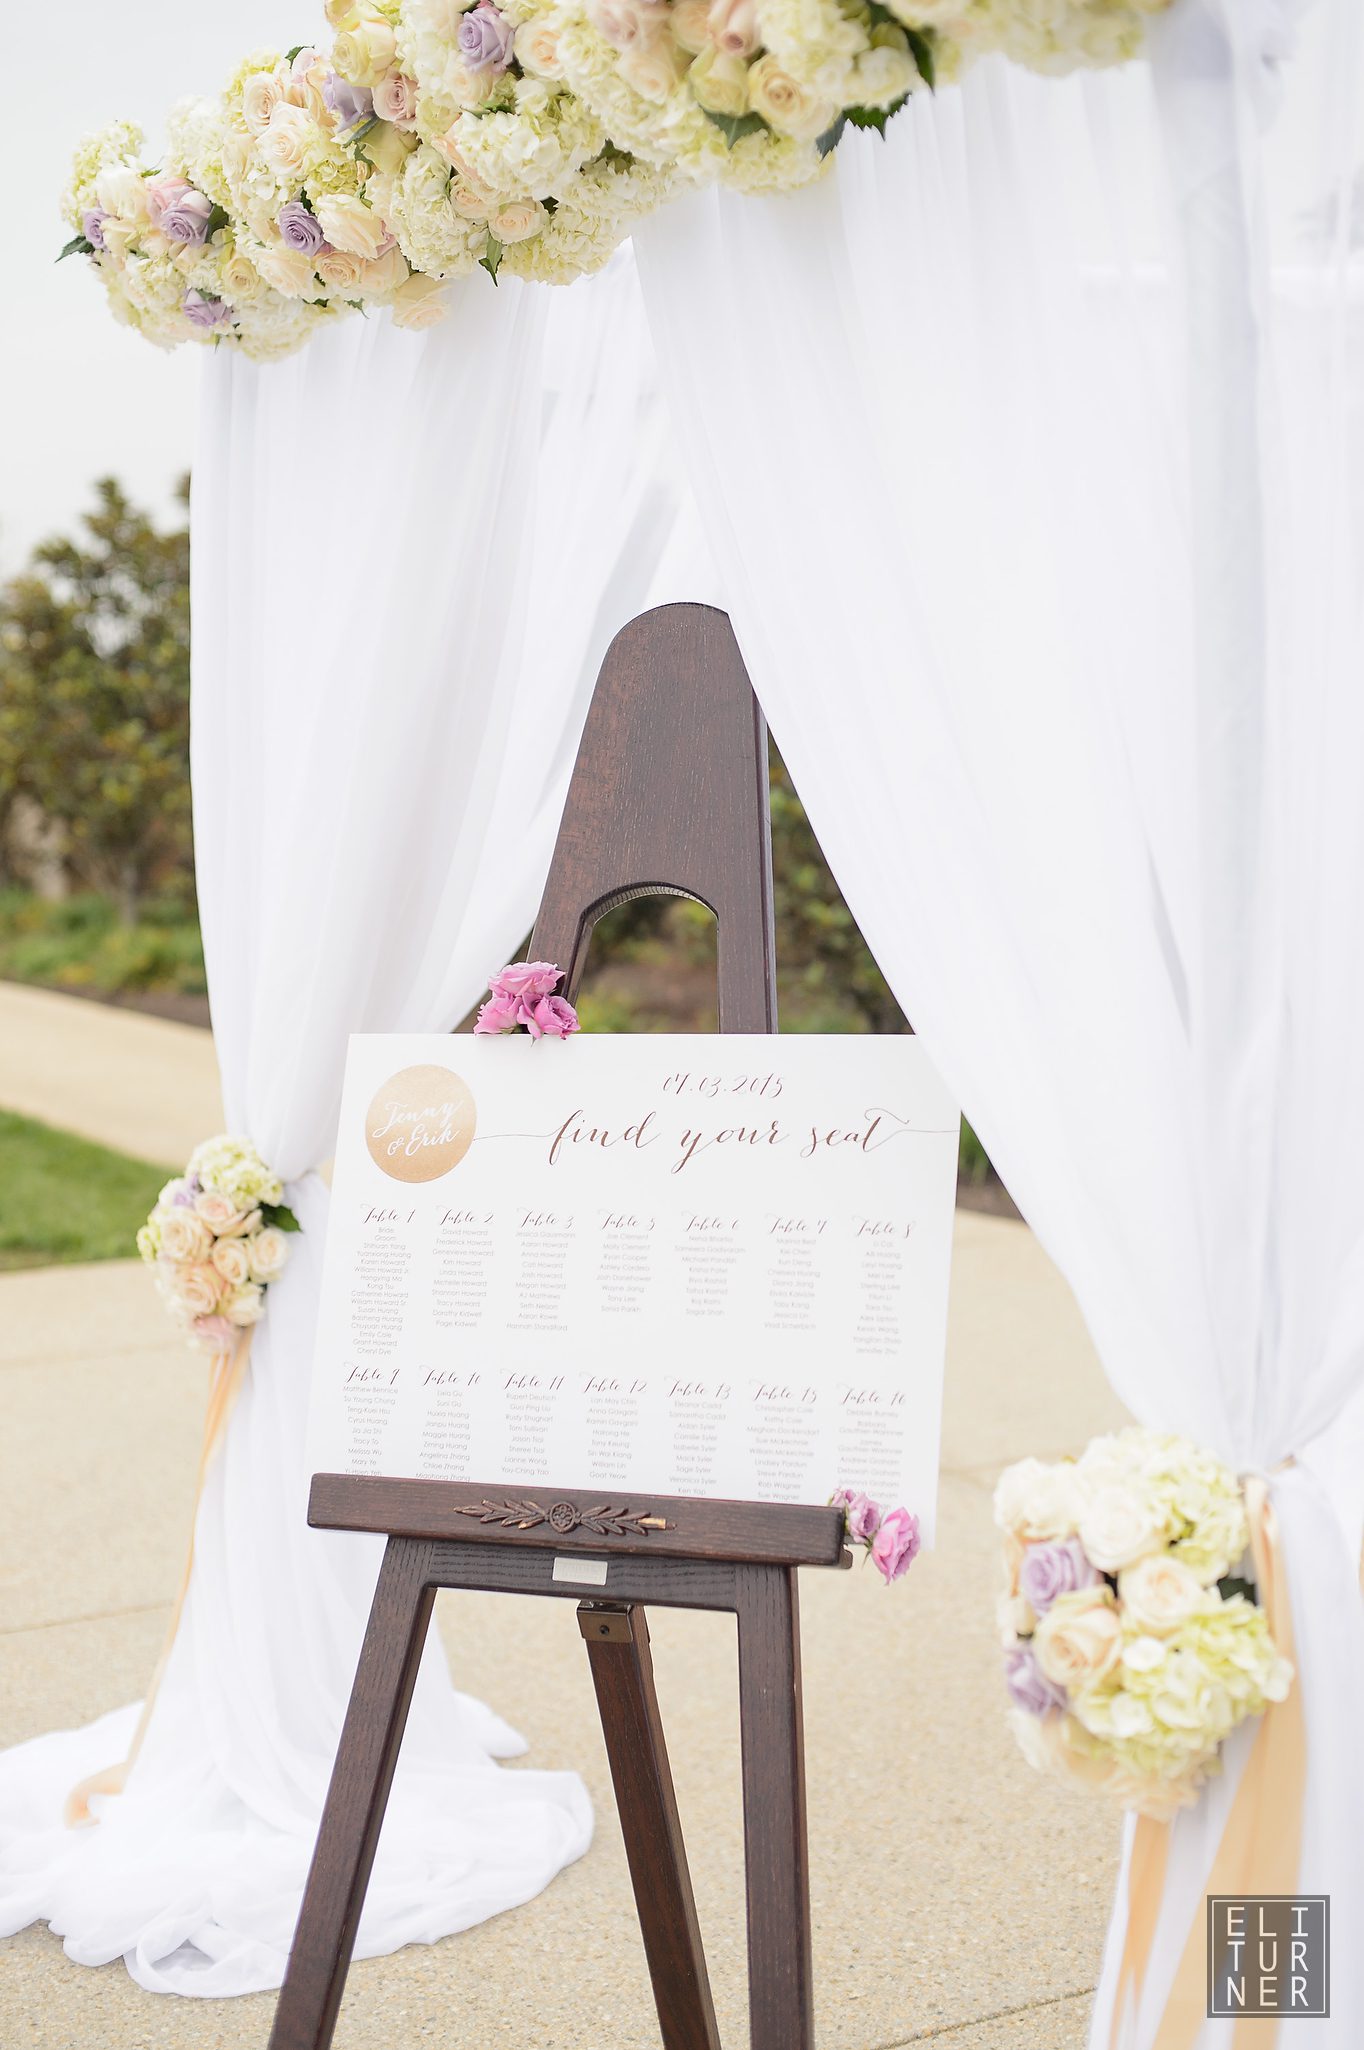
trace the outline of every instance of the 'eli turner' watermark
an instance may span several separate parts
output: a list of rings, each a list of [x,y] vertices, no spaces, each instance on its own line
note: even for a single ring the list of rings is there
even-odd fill
[[[1233,1897],[1208,1896],[1208,2016],[1329,2017],[1329,1965],[1330,1959],[1329,1898],[1325,1896]]]

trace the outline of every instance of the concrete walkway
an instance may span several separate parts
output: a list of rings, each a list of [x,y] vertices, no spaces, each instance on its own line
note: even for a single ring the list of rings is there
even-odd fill
[[[178,1169],[198,1142],[224,1128],[217,1065],[210,1034],[195,1028],[0,980],[0,1106],[82,1136],[139,1159]]]
[[[802,1576],[818,2021],[820,2050],[877,2050],[929,2041],[945,2050],[1081,2050],[1116,1862],[1117,1822],[1100,1805],[1029,1772],[1004,1728],[993,1619],[997,1554],[988,1498],[999,1465],[1026,1452],[1055,1455],[1120,1420],[1068,1292],[1022,1225],[966,1213],[958,1217],[938,1548],[894,1591],[867,1574]],[[201,1415],[201,1375],[175,1341],[136,1263],[0,1276],[0,1544],[0,1743],[80,1722],[139,1694],[155,1656],[179,1568]],[[598,1837],[589,1855],[528,1907],[432,1948],[417,1947],[354,1968],[336,2039],[339,2050],[395,2050],[430,2042],[454,2050],[656,2050],[658,2040],[586,1664],[570,1605],[442,1595],[437,1614],[459,1684],[497,1705],[531,1740],[530,1765],[581,1769],[598,1806]],[[746,2043],[734,1627],[720,1618],[660,1613],[652,1623],[659,1680],[726,2050]],[[64,2050],[264,2050],[272,1997],[201,2003],[142,1994],[118,1964],[94,1971],[70,1964],[47,1929],[31,1929],[0,1949],[0,2043]],[[81,1095],[41,1100],[37,1054],[18,1066],[27,1093],[17,1107],[111,1140],[101,1095],[161,1102],[165,1134],[150,1151],[173,1163],[216,1122],[194,1116],[205,1064],[181,1047],[173,1091],[155,1057],[174,1028],[77,1004],[67,1027],[89,1065]],[[0,987],[0,1045],[18,1013]],[[14,1102],[9,1059],[0,1061],[0,1104]]]

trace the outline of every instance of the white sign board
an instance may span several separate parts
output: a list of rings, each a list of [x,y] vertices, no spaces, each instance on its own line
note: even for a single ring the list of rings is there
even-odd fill
[[[841,1484],[917,1511],[928,1537],[934,1509],[959,1114],[915,1037],[576,1036],[564,1042],[508,1038],[382,1035],[351,1039],[336,1158],[312,1403],[311,1470],[575,1488],[608,1497],[650,1493],[820,1504]]]

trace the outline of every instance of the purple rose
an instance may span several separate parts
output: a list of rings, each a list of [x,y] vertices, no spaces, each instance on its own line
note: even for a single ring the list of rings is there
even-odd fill
[[[333,70],[327,74],[322,87],[323,97],[336,122],[339,131],[345,131],[373,118],[373,97],[371,89],[353,85]]]
[[[845,1518],[848,1537],[854,1541],[869,1544],[874,1539],[881,1524],[883,1513],[881,1507],[864,1492],[853,1492],[845,1505]]]
[[[182,311],[194,327],[203,330],[214,330],[230,323],[233,317],[233,309],[223,300],[209,297],[192,288],[186,292],[182,301]]]
[[[1055,1708],[1067,1706],[1067,1695],[1044,1675],[1030,1646],[1020,1644],[1006,1653],[1004,1662],[1006,1687],[1015,1705],[1031,1714],[1040,1716]]]
[[[165,207],[161,214],[159,224],[162,233],[171,241],[186,245],[202,244],[207,236],[209,218],[213,210],[213,204],[206,194],[190,188]]]
[[[516,1030],[520,1021],[518,1001],[492,996],[480,1009],[473,1029],[475,1034],[494,1035]]]
[[[498,971],[489,981],[490,994],[495,998],[513,1003],[521,998],[534,999],[554,993],[561,979],[561,972],[554,963],[523,961],[511,964]]]
[[[1061,1595],[1098,1584],[1101,1577],[1084,1552],[1077,1537],[1064,1540],[1027,1545],[1019,1571],[1018,1584],[1020,1594],[1038,1616],[1044,1614]]]
[[[313,257],[328,247],[321,227],[316,218],[300,200],[291,200],[285,204],[276,217],[276,225],[286,246]]]
[[[887,1512],[881,1518],[870,1544],[870,1556],[873,1564],[889,1585],[904,1574],[917,1556],[922,1544],[917,1516],[900,1506]]]
[[[111,216],[107,210],[97,207],[86,211],[82,214],[82,231],[86,240],[94,250],[102,250],[106,247],[103,230],[103,223]]]
[[[466,66],[471,70],[504,72],[510,62],[514,31],[511,25],[488,0],[478,0],[478,4],[463,16],[458,33],[458,45]]]
[[[523,998],[519,1007],[521,1019],[533,1037],[550,1036],[562,1039],[579,1030],[579,1021],[574,1007],[563,998],[553,995],[543,995],[531,1003]]]

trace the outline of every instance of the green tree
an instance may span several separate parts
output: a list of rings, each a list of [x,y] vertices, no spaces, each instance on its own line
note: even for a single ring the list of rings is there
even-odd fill
[[[97,508],[84,518],[81,538],[51,540],[35,550],[29,570],[0,589],[0,807],[25,794],[64,829],[67,862],[79,881],[116,898],[122,918],[131,924],[149,887],[175,880],[187,895],[192,886],[189,781],[189,535],[185,525],[164,533],[130,503],[118,482],[106,478],[96,486]]]

